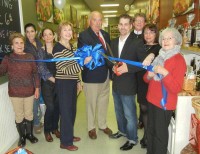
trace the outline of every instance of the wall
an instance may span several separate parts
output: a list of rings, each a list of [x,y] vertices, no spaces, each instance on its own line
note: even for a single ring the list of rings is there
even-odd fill
[[[172,19],[173,4],[173,0],[160,0],[160,15],[159,28],[161,29],[167,26],[168,25],[168,21],[171,17]],[[193,13],[197,14],[195,15],[195,19],[193,21],[191,25],[197,24],[195,23],[198,22],[199,15],[198,15],[200,10],[198,9],[199,1],[200,0],[194,0],[195,6],[194,12]],[[186,15],[181,15],[183,16],[177,16],[176,19],[177,20],[176,25],[178,25],[183,24],[187,22],[186,17]]]
[[[23,15],[24,25],[30,22],[36,25],[37,27],[37,29],[39,29],[38,22],[36,14],[36,0],[20,0],[22,1],[22,5]],[[83,0],[75,0],[77,1],[71,0],[66,0],[66,4],[64,8],[63,9],[65,16],[65,20],[71,21],[70,20],[70,5],[71,5],[77,9],[77,14],[78,16],[82,15],[86,15],[90,13],[90,9],[88,7],[84,2]],[[57,24],[50,23],[46,22],[44,22],[44,27],[50,27],[54,30],[58,29],[57,28]],[[75,31],[77,30],[76,28]]]

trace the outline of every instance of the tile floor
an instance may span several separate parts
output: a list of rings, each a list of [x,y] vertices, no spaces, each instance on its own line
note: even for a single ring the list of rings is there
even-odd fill
[[[68,151],[69,150],[60,149],[60,141],[54,136],[53,135],[54,141],[50,143],[46,142],[43,133],[38,135],[39,134],[35,135],[39,140],[39,142],[35,144],[31,144],[28,140],[25,148],[29,149],[31,151],[35,154],[68,154],[72,153],[81,154],[146,154],[146,149],[142,149],[140,148],[140,144],[138,144],[128,151],[122,151],[118,148],[121,146],[126,142],[126,138],[112,139],[111,139],[101,131],[97,131],[97,138],[96,140],[92,140],[88,137],[87,130],[85,106],[85,98],[83,92],[79,95],[78,99],[77,110],[77,114],[75,126],[74,128],[75,132],[75,136],[77,136],[81,137],[81,141],[74,144],[79,147],[79,150],[74,152]],[[111,95],[109,106],[107,118],[108,124],[108,126],[112,129],[114,133],[117,131],[117,127],[114,109],[114,106],[112,97]],[[143,132],[143,128],[142,130],[138,130],[139,141],[141,139]],[[12,149],[16,147],[17,147],[17,142],[10,148]]]

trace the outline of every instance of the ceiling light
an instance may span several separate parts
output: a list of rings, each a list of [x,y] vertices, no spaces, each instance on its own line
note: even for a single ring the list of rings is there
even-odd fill
[[[116,17],[118,15],[104,15],[104,17]]]
[[[102,4],[99,6],[104,7],[115,7],[120,5],[118,4]]]
[[[112,10],[108,11],[102,11],[102,13],[117,13],[119,11],[115,10]]]

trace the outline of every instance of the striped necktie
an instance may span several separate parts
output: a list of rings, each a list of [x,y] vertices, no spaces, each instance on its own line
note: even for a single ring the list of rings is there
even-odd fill
[[[106,49],[106,46],[103,39],[100,35],[98,31],[97,34],[97,35],[104,49]]]

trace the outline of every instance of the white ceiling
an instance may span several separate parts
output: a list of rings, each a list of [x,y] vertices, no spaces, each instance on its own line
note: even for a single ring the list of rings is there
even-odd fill
[[[124,5],[129,5],[130,7],[131,3],[132,5],[134,0],[84,0],[85,2],[91,10],[92,11],[97,11],[101,12],[105,10],[117,10],[118,12],[117,11],[117,16],[126,12],[124,8],[126,6]],[[117,4],[118,2],[119,6],[120,7],[100,7],[100,4]],[[111,14],[110,12],[109,14]],[[116,14],[115,12],[114,14]],[[107,14],[108,16],[108,13]]]

